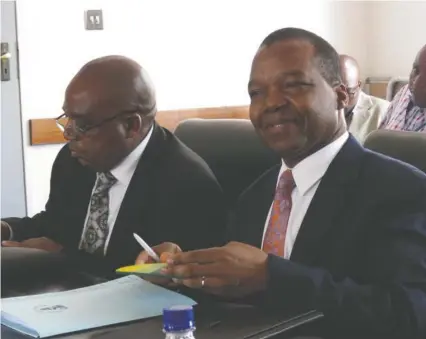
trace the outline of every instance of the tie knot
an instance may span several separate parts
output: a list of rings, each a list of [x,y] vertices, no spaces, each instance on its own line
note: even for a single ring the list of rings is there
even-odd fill
[[[287,169],[287,170],[283,172],[279,180],[278,187],[281,190],[292,191],[296,185],[294,180],[293,175],[291,170]]]
[[[98,193],[109,189],[117,182],[117,179],[109,172],[102,173],[104,172],[100,173],[98,173],[97,183],[95,191]]]

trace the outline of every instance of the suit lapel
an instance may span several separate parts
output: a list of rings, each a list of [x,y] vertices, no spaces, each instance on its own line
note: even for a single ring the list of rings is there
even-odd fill
[[[361,91],[358,102],[355,108],[354,108],[352,121],[349,127],[349,132],[355,135],[362,129],[365,123],[369,120],[370,116],[369,111],[373,104],[372,99]]]
[[[337,219],[345,209],[350,200],[353,196],[349,191],[356,186],[356,179],[364,152],[363,148],[358,144],[352,136],[347,141],[330,165],[319,186],[308,209],[296,239],[291,256],[291,260],[307,264],[313,264],[317,255],[320,250],[324,249],[324,243],[322,239],[331,228],[338,225]]]
[[[263,179],[263,182],[258,184],[259,190],[254,193],[254,208],[251,209],[253,213],[250,213],[247,223],[252,226],[246,228],[247,232],[245,241],[254,246],[261,248],[265,223],[274,197],[279,172],[281,164],[275,166],[268,171]]]
[[[122,202],[120,208],[111,236],[111,242],[107,252],[113,252],[117,246],[122,246],[120,239],[128,232],[132,232],[134,221],[142,222],[141,215],[150,215],[153,213],[143,213],[150,210],[152,206],[151,201],[156,184],[152,179],[155,175],[159,163],[164,155],[165,140],[166,136],[162,128],[155,124],[152,136],[146,148],[139,161]]]
[[[80,242],[85,224],[86,217],[93,187],[96,180],[96,173],[88,168],[80,164],[76,158],[72,158],[67,144],[65,151],[66,153],[64,168],[64,176],[61,178],[65,186],[64,192],[68,192],[65,201],[64,210],[60,212],[59,218],[63,220],[58,229],[57,239],[68,247],[73,248],[77,248]]]

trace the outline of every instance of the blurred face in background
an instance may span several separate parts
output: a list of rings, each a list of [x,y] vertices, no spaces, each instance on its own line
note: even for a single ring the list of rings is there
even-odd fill
[[[417,55],[413,65],[413,68],[410,74],[409,85],[410,91],[412,92],[413,96],[414,103],[418,106],[422,108],[426,108],[426,46],[424,46]]]

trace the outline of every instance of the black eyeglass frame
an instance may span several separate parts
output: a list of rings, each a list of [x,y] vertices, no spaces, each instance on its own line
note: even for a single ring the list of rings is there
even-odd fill
[[[84,128],[74,124],[71,129],[79,134],[84,134],[93,129],[101,126],[123,115],[129,114],[133,114],[139,112],[139,109],[131,109],[127,110],[124,110],[112,116],[102,120],[100,122],[93,124],[91,124]],[[64,132],[69,129],[67,127],[68,123],[64,125],[60,123],[60,119],[64,118],[68,118],[70,120],[74,120],[65,114],[67,113],[63,113],[55,119],[56,124],[60,130]],[[147,115],[150,115],[152,113],[156,106],[155,105],[149,110]],[[142,119],[145,117],[141,117]]]

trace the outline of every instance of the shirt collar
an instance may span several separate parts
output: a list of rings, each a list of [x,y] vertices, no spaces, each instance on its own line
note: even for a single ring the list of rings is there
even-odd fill
[[[124,160],[111,170],[111,174],[117,179],[117,182],[125,185],[129,184],[132,177],[139,161],[150,139],[153,132],[153,125],[147,135],[140,143]]]
[[[301,195],[305,195],[318,181],[322,179],[332,161],[339,152],[349,137],[349,133],[345,132],[344,134],[329,144],[304,159],[295,166],[292,170],[293,177],[295,181],[297,189],[298,189]],[[283,160],[279,176],[288,168]]]

